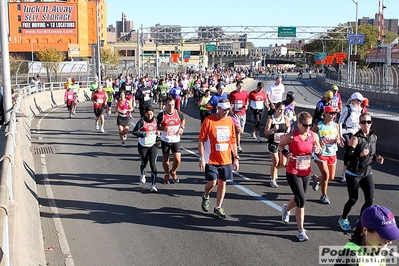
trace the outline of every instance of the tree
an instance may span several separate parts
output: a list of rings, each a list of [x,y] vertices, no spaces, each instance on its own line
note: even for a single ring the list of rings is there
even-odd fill
[[[58,81],[58,67],[60,63],[61,62],[65,60],[66,56],[65,52],[62,51],[55,47],[47,47],[45,46],[35,53],[37,57],[42,63],[45,68],[47,73],[47,77],[49,77],[49,82],[51,82],[51,74],[54,74],[56,78],[56,81]]]
[[[105,71],[104,76],[108,75],[107,74],[107,71],[109,67],[115,67],[119,65],[120,57],[119,53],[117,52],[113,49],[103,47],[100,51],[100,55],[101,61],[105,68],[104,71]]]

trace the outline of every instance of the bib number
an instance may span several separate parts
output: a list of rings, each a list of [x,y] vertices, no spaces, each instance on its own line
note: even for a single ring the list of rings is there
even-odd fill
[[[306,170],[310,168],[311,166],[311,156],[309,155],[305,156],[296,156],[296,169],[299,170]]]

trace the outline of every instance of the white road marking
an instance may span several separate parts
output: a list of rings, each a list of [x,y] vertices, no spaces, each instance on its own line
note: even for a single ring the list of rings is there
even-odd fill
[[[238,184],[232,180],[230,180],[226,182],[228,182],[232,185],[251,196],[273,208],[280,212],[282,211],[281,206],[280,206],[273,202],[267,199],[248,189],[243,186]],[[251,180],[251,179],[242,174],[239,173],[235,171],[233,171],[233,174],[245,180]],[[181,149],[197,157],[199,157],[200,156],[196,153],[192,151],[181,146]]]
[[[48,200],[49,200],[50,209],[53,213],[53,220],[57,234],[58,240],[60,245],[61,251],[65,256],[65,266],[75,266],[73,259],[69,246],[62,223],[57,206],[55,201],[50,182],[48,178],[48,173],[46,163],[46,158],[45,154],[41,154],[41,159],[43,179],[44,184]],[[59,108],[56,108],[43,116],[38,122],[37,127],[39,133],[41,128],[40,126],[43,119],[48,115]]]

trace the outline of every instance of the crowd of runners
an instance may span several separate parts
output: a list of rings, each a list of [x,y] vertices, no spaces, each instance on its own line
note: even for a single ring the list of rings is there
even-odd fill
[[[277,76],[274,82],[266,89],[263,82],[258,82],[255,89],[246,91],[243,80],[247,77],[245,69],[226,68],[207,72],[173,73],[159,78],[120,76],[112,81],[109,77],[103,82],[94,82],[90,87],[95,117],[94,129],[105,134],[104,122],[115,116],[122,147],[124,147],[129,134],[129,127],[133,112],[139,112],[140,119],[134,126],[132,133],[137,139],[138,153],[140,157],[139,182],[146,183],[145,167],[150,163],[151,179],[151,192],[159,192],[156,186],[158,174],[157,165],[158,147],[161,147],[162,154],[163,182],[167,184],[179,182],[178,171],[181,161],[180,137],[185,132],[185,119],[182,110],[188,107],[188,101],[194,102],[201,118],[201,127],[198,138],[199,170],[205,172],[206,183],[201,202],[202,211],[208,212],[211,204],[210,195],[217,184],[216,203],[212,213],[217,217],[223,219],[227,216],[222,206],[226,189],[226,181],[231,180],[233,176],[233,171],[238,171],[240,155],[244,151],[241,145],[241,138],[249,115],[255,121],[250,135],[258,142],[267,142],[267,151],[271,156],[270,183],[271,188],[278,188],[278,174],[283,168],[293,196],[288,203],[282,206],[282,222],[289,223],[291,211],[294,211],[298,229],[297,236],[300,242],[309,239],[304,228],[306,193],[309,186],[315,191],[321,190],[320,203],[329,205],[331,201],[328,195],[328,183],[335,178],[337,163],[337,151],[342,150],[344,154],[341,181],[346,182],[348,198],[338,222],[343,231],[352,231],[348,216],[350,210],[357,203],[359,187],[363,190],[365,201],[361,208],[362,212],[374,204],[374,186],[372,174],[372,161],[382,164],[385,159],[376,153],[377,135],[371,130],[373,119],[367,111],[368,101],[359,91],[352,94],[347,103],[343,103],[336,84],[329,89],[315,106],[314,115],[307,112],[295,113],[295,92],[285,90],[281,76]],[[65,101],[69,111],[68,115],[71,119],[76,112],[78,86],[75,78],[66,82]],[[233,83],[236,89],[227,95],[224,91],[225,85]],[[385,245],[394,239],[385,238],[380,244]],[[263,113],[268,116],[265,124],[261,125]],[[311,163],[314,159],[318,169],[311,169]],[[159,113],[155,113],[154,107],[159,108]],[[215,88],[216,92],[212,94],[210,88]],[[260,133],[260,126],[264,127],[264,131]],[[170,153],[174,159],[170,162]]]

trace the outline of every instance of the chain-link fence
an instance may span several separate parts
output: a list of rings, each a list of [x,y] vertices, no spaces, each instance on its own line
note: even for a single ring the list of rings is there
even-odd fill
[[[361,90],[370,91],[389,93],[399,93],[399,65],[393,65],[391,66],[382,66],[364,69],[357,69],[355,74],[350,74],[346,68],[339,68],[338,71],[334,68],[326,68],[325,78],[333,80],[336,83],[348,87],[354,87]],[[355,75],[355,82],[352,81]]]

